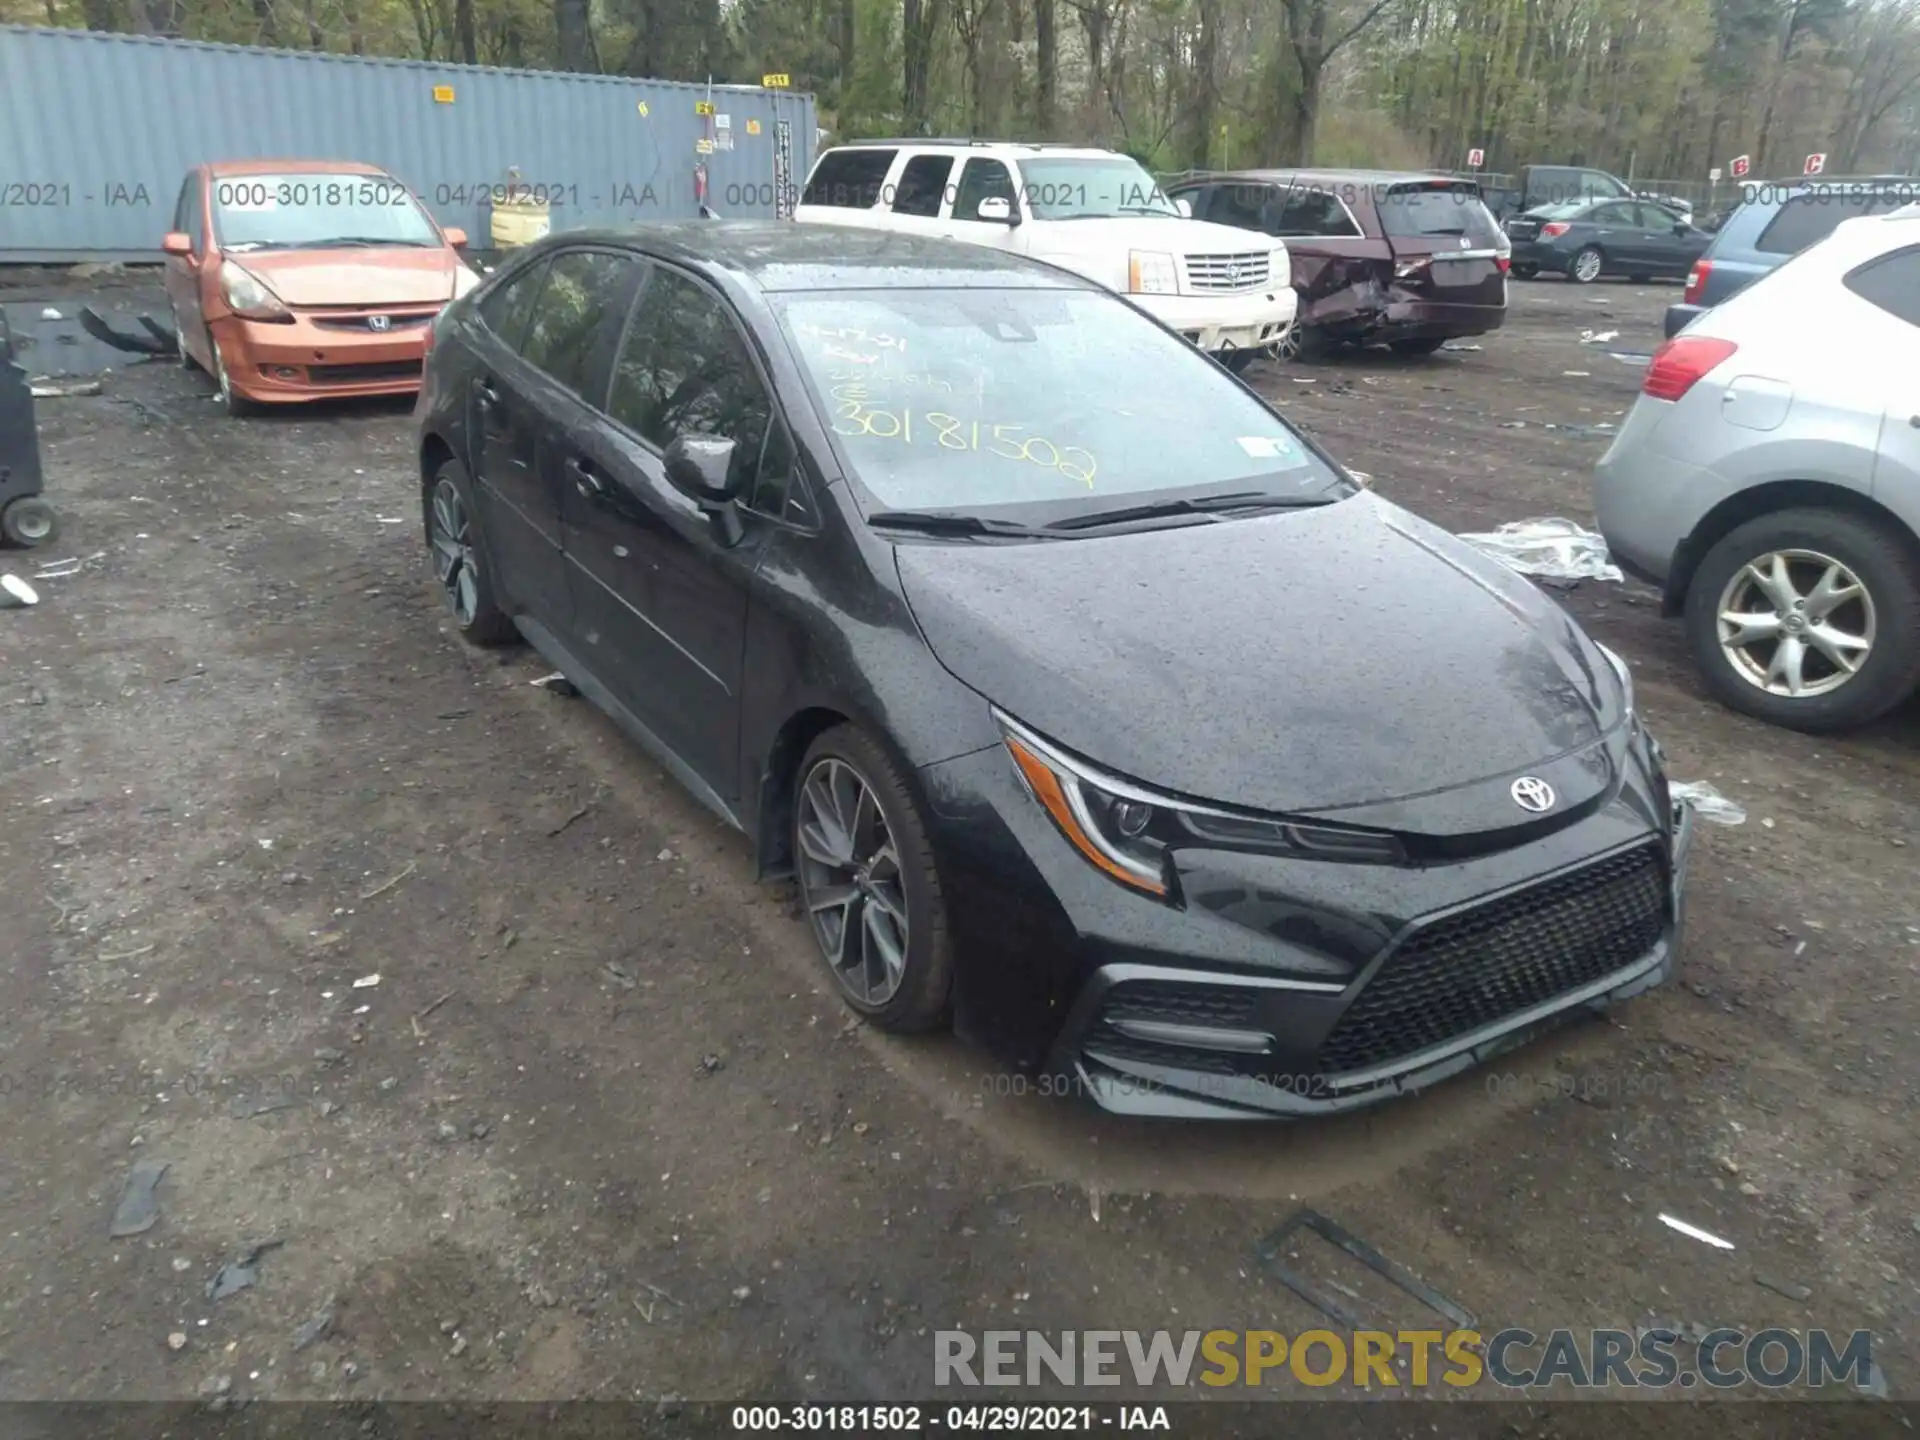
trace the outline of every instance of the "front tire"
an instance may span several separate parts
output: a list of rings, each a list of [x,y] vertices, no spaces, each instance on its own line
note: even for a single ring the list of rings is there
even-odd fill
[[[216,387],[216,400],[230,418],[246,418],[257,413],[256,404],[234,390],[225,360],[216,337],[209,331],[208,342],[215,366],[213,377]]]
[[[955,959],[940,875],[915,796],[902,770],[873,737],[853,724],[841,724],[817,737],[801,760],[793,800],[793,850],[796,881],[814,938],[844,1000],[878,1028],[899,1034],[941,1029],[948,1022]]]
[[[1289,363],[1312,363],[1324,359],[1332,347],[1324,332],[1313,326],[1297,323],[1289,329],[1276,346],[1278,357]]]
[[[1798,508],[1760,517],[1736,528],[1706,553],[1689,586],[1685,618],[1689,644],[1707,687],[1723,705],[1775,724],[1812,733],[1845,730],[1870,722],[1899,705],[1920,687],[1920,562],[1898,538],[1865,519],[1837,511]]]
[[[1593,283],[1601,278],[1605,265],[1604,253],[1597,246],[1588,246],[1576,253],[1568,267],[1568,278],[1575,283],[1584,285]]]
[[[469,478],[460,462],[450,458],[439,467],[426,499],[429,552],[442,598],[461,636],[476,646],[491,647],[509,643],[519,637],[512,619],[499,608],[483,558],[487,553]]]

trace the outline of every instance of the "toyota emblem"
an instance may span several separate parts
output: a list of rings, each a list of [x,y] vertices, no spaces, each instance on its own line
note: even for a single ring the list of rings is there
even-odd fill
[[[378,332],[384,332],[389,330],[391,325],[391,317],[384,315],[374,315],[369,317],[367,322],[369,329]]]
[[[1550,784],[1534,776],[1524,776],[1513,782],[1510,792],[1515,802],[1523,809],[1532,813],[1544,813],[1554,806],[1556,799],[1555,792]]]

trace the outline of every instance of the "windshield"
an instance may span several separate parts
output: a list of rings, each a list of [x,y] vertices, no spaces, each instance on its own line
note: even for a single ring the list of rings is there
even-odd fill
[[[1282,503],[1339,498],[1353,488],[1266,406],[1200,353],[1111,297],[1090,291],[982,290],[848,291],[794,298],[780,307],[781,322],[832,429],[844,466],[885,510],[960,512],[1027,506],[1001,515],[1043,522],[1141,502],[1141,497],[1255,490]]]
[[[269,248],[321,248],[331,244],[437,247],[443,242],[404,184],[385,175],[296,173],[218,177],[212,182],[215,235],[223,251]]]
[[[1590,208],[1591,202],[1583,200],[1574,202],[1562,202],[1537,206],[1526,212],[1528,216],[1548,220],[1570,220],[1578,217]]]
[[[1462,236],[1475,247],[1497,247],[1502,236],[1498,225],[1482,201],[1476,187],[1469,184],[1439,181],[1391,188],[1380,198],[1379,209],[1384,232],[1393,239],[1417,239],[1440,236]]]
[[[1181,218],[1178,210],[1143,165],[1126,157],[1021,159],[1022,197],[1035,220],[1050,220],[1127,215],[1151,215]]]

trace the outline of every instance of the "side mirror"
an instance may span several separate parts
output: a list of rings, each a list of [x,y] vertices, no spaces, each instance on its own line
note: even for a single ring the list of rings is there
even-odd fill
[[[455,248],[464,248],[469,244],[469,238],[467,232],[463,229],[456,227],[446,227],[443,232],[445,238],[448,244]]]
[[[987,197],[979,202],[976,214],[981,221],[997,222],[1011,225],[1019,223],[1014,216],[1011,204],[1005,197]]]
[[[188,234],[180,232],[169,232],[164,236],[161,247],[164,254],[177,257],[188,257],[192,255],[192,243]]]
[[[1174,204],[1183,218],[1191,218],[1193,214],[1193,208],[1190,200],[1184,197],[1176,198]]]
[[[737,498],[732,472],[735,442],[714,435],[694,434],[677,437],[665,451],[665,471],[669,483],[709,514],[726,545],[737,543],[743,531],[735,502]]]

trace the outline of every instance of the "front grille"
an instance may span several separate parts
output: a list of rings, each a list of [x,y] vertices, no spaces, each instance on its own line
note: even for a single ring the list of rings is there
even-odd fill
[[[383,311],[365,315],[335,316],[312,316],[313,323],[320,328],[352,331],[358,333],[398,333],[430,324],[435,317],[435,313],[407,314],[387,314]],[[373,323],[376,318],[384,318],[388,324],[384,330]]]
[[[315,383],[369,383],[388,380],[421,377],[424,363],[418,359],[402,361],[359,364],[316,365],[308,367],[309,379]]]
[[[1659,848],[1650,845],[1603,860],[1580,870],[1423,927],[1408,937],[1348,1008],[1321,1049],[1320,1069],[1331,1076],[1369,1068],[1437,1046],[1598,980],[1644,956],[1659,940],[1667,923],[1667,885]]]
[[[1230,292],[1260,288],[1268,284],[1270,251],[1217,254],[1195,254],[1184,257],[1190,289],[1197,291]]]

